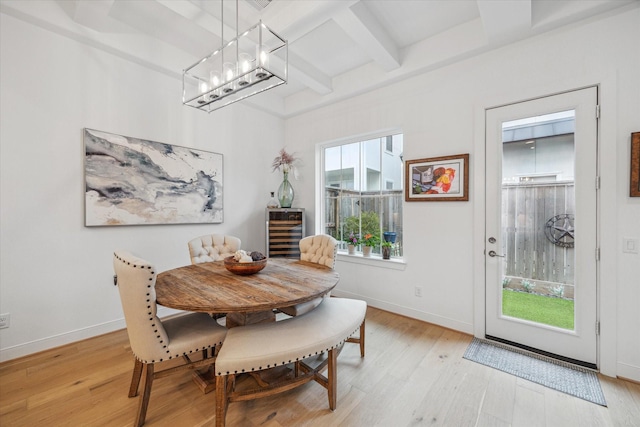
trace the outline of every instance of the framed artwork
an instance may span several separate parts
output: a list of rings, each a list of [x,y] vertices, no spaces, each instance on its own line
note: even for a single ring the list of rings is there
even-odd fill
[[[85,174],[85,227],[127,225],[218,223],[223,222],[223,158],[221,154],[113,134],[85,128],[83,137],[85,154],[84,160]]]
[[[630,197],[640,197],[640,132],[636,132],[631,134],[631,156],[630,169]]]
[[[469,180],[468,167],[469,159],[469,154],[456,155],[413,160],[407,160],[405,167],[405,201],[469,201]]]

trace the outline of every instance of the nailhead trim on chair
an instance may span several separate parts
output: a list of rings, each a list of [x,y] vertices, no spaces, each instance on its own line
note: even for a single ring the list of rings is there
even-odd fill
[[[152,363],[161,362],[165,360],[170,360],[174,358],[185,356],[187,355],[187,352],[180,354],[171,355],[169,350],[167,348],[166,353],[169,355],[167,359],[162,358],[157,361],[155,360],[148,361],[140,358],[134,354],[136,359],[143,363]],[[154,318],[152,311],[148,311],[148,315],[152,316],[148,319],[152,322],[150,327],[154,328],[154,333],[158,334],[158,330],[155,323],[153,323]],[[206,350],[210,348],[214,348],[221,345],[222,341],[214,345],[210,345],[201,349],[191,350],[188,352],[190,355],[194,351],[199,351]],[[145,266],[147,267],[141,265],[140,268],[145,269],[146,268],[150,270],[150,274],[151,276],[148,280],[152,282],[155,274],[151,266]],[[132,265],[130,262],[123,259],[114,253],[115,257],[122,262],[128,265]],[[162,339],[160,335],[156,335],[159,340],[159,344],[163,344],[162,347],[166,349],[167,346]],[[132,267],[137,268],[139,267],[135,263]],[[147,284],[147,288],[151,288],[151,284]],[[151,309],[151,305],[146,306],[149,310]],[[150,297],[150,293],[148,292],[145,294]],[[145,301],[151,302],[150,298]]]

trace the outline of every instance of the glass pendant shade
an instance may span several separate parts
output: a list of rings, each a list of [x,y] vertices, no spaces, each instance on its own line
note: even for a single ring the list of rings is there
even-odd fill
[[[240,53],[238,56],[238,86],[241,87],[248,85],[251,81],[251,77],[252,77],[250,72],[252,63],[255,61],[252,56],[246,53]]]

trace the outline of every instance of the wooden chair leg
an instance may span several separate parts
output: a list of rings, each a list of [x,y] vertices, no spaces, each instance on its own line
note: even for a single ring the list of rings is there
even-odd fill
[[[216,396],[216,427],[225,427],[226,419],[226,415],[228,402],[227,393],[227,375],[221,375],[216,377],[216,386],[215,390]]]
[[[136,427],[140,427],[144,425],[153,381],[154,375],[154,365],[150,363],[148,364],[144,364],[144,370],[145,374],[143,392],[140,398],[138,413],[137,418],[135,424]]]
[[[334,349],[330,349],[328,355],[328,363],[327,376],[328,382],[327,386],[328,394],[329,406],[332,411],[336,409],[337,395],[337,351]]]
[[[131,383],[128,395],[129,398],[134,397],[137,395],[143,368],[143,363],[136,359],[134,361],[134,366]]]
[[[347,342],[354,343],[358,343],[360,347],[361,358],[365,356],[365,322],[363,319],[363,321],[359,328],[359,336],[358,338],[350,337],[345,341]]]
[[[359,340],[361,357],[363,358],[365,355],[365,320],[363,320],[363,321],[359,329],[360,329],[360,338]]]

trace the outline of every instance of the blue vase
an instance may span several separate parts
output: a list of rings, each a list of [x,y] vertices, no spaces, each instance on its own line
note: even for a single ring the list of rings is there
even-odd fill
[[[395,243],[397,234],[395,233],[397,232],[384,232],[383,234],[384,240],[388,242]]]

